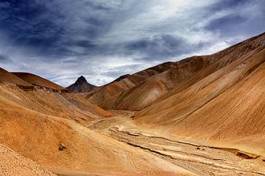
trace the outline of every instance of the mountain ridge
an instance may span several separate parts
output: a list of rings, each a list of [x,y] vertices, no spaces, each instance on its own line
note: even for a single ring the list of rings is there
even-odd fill
[[[254,37],[241,42],[228,48],[211,55],[198,56],[194,56],[175,62],[167,62],[130,75],[123,76],[115,81],[100,88],[87,97],[92,102],[106,109],[129,110],[139,111],[145,108],[164,96],[177,87],[180,89],[187,87],[211,73],[229,64],[234,60],[246,56],[252,52],[255,52],[255,47],[262,48],[265,44],[261,41],[260,43],[256,42],[259,38],[263,37],[265,33],[263,33]]]

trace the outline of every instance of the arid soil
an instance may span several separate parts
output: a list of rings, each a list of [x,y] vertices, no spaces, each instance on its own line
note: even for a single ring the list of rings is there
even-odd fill
[[[45,169],[41,168],[41,166],[32,161],[21,156],[15,152],[8,148],[4,146],[0,145],[0,175],[3,176],[50,176],[55,176],[55,174],[53,174],[49,171]]]

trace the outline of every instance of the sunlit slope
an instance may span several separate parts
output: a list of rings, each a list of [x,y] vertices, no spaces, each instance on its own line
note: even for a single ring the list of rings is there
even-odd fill
[[[157,74],[146,80],[139,85],[131,89],[124,92],[118,99],[115,104],[115,109],[140,110],[152,104],[157,100],[164,96],[168,96],[168,95],[173,89],[174,93],[179,92],[185,89],[209,75],[224,67],[237,60],[243,60],[253,54],[258,52],[265,47],[263,41],[264,41],[265,35],[260,35],[240,43],[234,46],[224,50],[212,55],[204,56],[197,56],[185,59],[181,61],[174,63],[174,67],[167,70],[159,74]]]
[[[174,92],[167,97],[140,112],[136,117],[137,124],[145,124],[150,127],[163,127],[165,131],[174,136],[188,137],[194,139],[205,140],[231,144],[236,143],[251,150],[250,146],[256,146],[255,150],[259,152],[263,152],[263,148],[262,140],[264,139],[265,119],[264,111],[265,99],[263,98],[265,94],[265,48],[257,53],[243,59],[237,60],[213,73],[196,83],[186,89],[179,92]]]
[[[185,89],[211,74],[237,60],[243,60],[251,55],[260,51],[264,46],[264,34],[257,36],[224,50],[212,55],[202,56],[196,56],[182,60],[178,62],[171,62],[159,65],[137,73],[133,75],[125,76],[95,92],[89,99],[100,106],[106,108],[122,110],[141,110],[160,99],[168,96],[168,94],[179,92]],[[136,81],[132,81],[139,75],[144,76]]]

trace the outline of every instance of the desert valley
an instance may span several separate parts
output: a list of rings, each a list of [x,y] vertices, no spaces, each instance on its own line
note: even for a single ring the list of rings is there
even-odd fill
[[[133,74],[125,75],[108,84],[101,86],[90,85],[82,75],[73,85],[65,88],[40,76],[29,73],[15,72],[10,72],[1,67],[0,72],[0,175],[9,176],[144,176],[265,176],[265,33],[256,36],[214,54],[201,56],[194,56],[175,62],[167,62]]]

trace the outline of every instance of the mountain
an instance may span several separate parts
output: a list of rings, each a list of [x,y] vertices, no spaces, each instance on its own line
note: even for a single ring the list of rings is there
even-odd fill
[[[165,63],[131,75],[127,75],[111,83],[96,91],[88,97],[90,101],[102,107],[107,109],[130,110],[137,111],[149,106],[172,91],[180,91],[185,89],[209,75],[227,66],[236,60],[241,60],[250,55],[254,52],[258,52],[263,46],[261,40],[265,34],[255,37],[212,55],[191,57],[177,62],[171,62]]]
[[[0,68],[0,83],[6,83],[15,84],[21,86],[32,86],[31,84],[27,82],[13,74],[2,68]]]
[[[213,144],[229,147],[234,147],[263,155],[264,153],[264,146],[263,142],[265,131],[265,118],[263,109],[265,108],[265,92],[265,32],[263,34],[243,42],[223,51],[211,56],[214,59],[219,58],[215,61],[210,66],[198,72],[184,82],[184,88],[178,86],[172,89],[172,91],[148,107],[139,112],[134,118],[137,123],[157,130],[160,128],[170,135],[197,141],[206,141]],[[223,56],[221,58],[217,57],[219,55]],[[190,83],[190,79],[195,80]],[[188,85],[185,84],[188,80]]]
[[[161,73],[165,70],[172,68],[176,67],[175,66],[172,62],[167,62],[145,70],[136,73],[131,75],[125,75],[104,86],[101,87],[88,96],[87,97],[92,103],[96,104],[101,107],[107,109],[116,109],[115,107],[117,103],[117,102],[124,93],[130,90],[131,90],[141,84],[147,79],[153,76],[154,75]]]
[[[66,90],[70,91],[71,92],[89,92],[95,89],[96,87],[97,89],[97,87],[91,84],[89,84],[85,78],[86,77],[80,76],[75,83],[66,88]]]
[[[38,87],[46,88],[58,91],[62,90],[63,88],[57,84],[50,81],[37,75],[30,73],[16,72],[11,73],[15,75],[16,75],[16,76],[25,81],[35,86],[40,86]]]
[[[185,89],[209,75],[225,67],[235,60],[239,60],[249,56],[254,52],[258,52],[263,47],[262,42],[258,42],[262,36],[245,41],[227,49],[212,55],[204,56],[197,56],[185,59],[174,63],[174,68],[167,69],[161,73],[157,74],[146,80],[140,85],[126,91],[121,95],[115,103],[114,109],[137,110],[141,110],[146,107],[150,105],[164,96],[167,96],[168,93],[172,91],[180,91]]]

